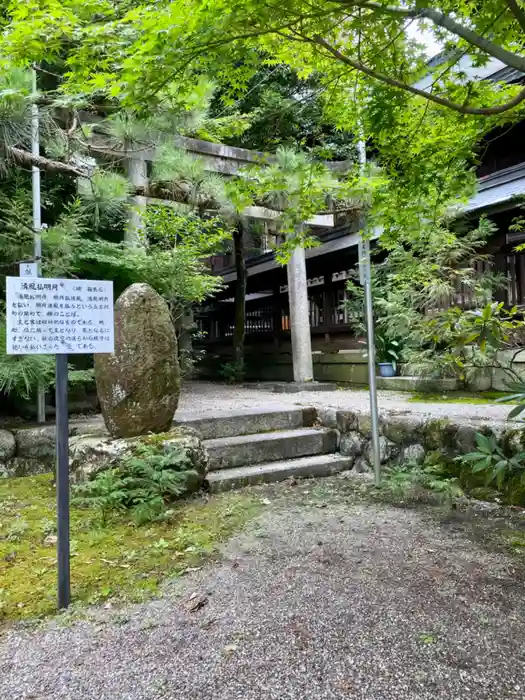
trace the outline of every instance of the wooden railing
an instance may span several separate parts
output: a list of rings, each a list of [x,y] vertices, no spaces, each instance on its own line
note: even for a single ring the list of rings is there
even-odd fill
[[[308,289],[309,303],[310,327],[314,333],[349,331],[347,315],[343,307],[345,296],[345,283],[341,282],[336,286],[325,288],[317,286]],[[271,297],[247,302],[246,308],[245,335],[276,336],[290,331],[290,316],[287,292],[283,292],[277,297]],[[218,340],[232,337],[234,332],[234,304],[230,302],[217,304],[209,307],[195,317],[200,329],[209,340]]]
[[[316,278],[308,289],[310,324],[312,333],[325,333],[334,334],[351,332],[348,315],[344,304],[346,297],[346,279],[330,280],[328,284],[319,284]],[[277,337],[290,331],[290,318],[287,292],[285,288],[278,296],[270,296],[247,302],[245,329],[246,335]],[[525,306],[525,253],[496,254],[490,267],[484,262],[478,263],[478,274],[482,275],[491,270],[507,275],[508,285],[497,294],[496,298],[509,306]],[[234,303],[217,303],[196,318],[199,326],[209,340],[232,338],[234,330]],[[438,308],[445,308],[456,305],[466,309],[475,307],[475,300],[471,288],[461,284],[455,294],[439,303]]]

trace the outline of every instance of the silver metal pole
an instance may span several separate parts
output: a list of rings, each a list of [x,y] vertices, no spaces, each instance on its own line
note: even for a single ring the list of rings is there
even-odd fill
[[[33,214],[34,244],[34,260],[37,266],[37,276],[41,276],[41,236],[40,232],[42,227],[41,216],[41,195],[40,172],[39,167],[32,165],[32,192]],[[37,104],[33,100],[31,118],[32,130],[32,154],[36,156],[40,156],[39,133],[39,113]],[[37,390],[37,419],[39,423],[44,423],[46,419],[45,408],[45,387],[39,386]],[[36,98],[37,90],[37,82],[36,71],[33,69],[33,98]]]
[[[376,357],[374,337],[374,327],[373,308],[372,289],[370,277],[370,259],[368,255],[368,262],[363,263],[369,268],[365,272],[365,280],[364,287],[367,332],[368,366],[369,390],[371,418],[372,448],[372,458],[374,469],[375,485],[380,486],[381,476],[380,449],[379,442],[379,422],[376,377]]]
[[[379,420],[376,377],[376,360],[371,275],[370,245],[366,230],[366,219],[363,218],[359,248],[359,258],[360,280],[364,288],[364,299],[367,336],[369,392],[370,402],[371,426],[372,458],[376,486],[380,486],[381,476],[380,449],[379,440]],[[362,173],[366,164],[366,145],[363,137],[358,143],[359,157]]]

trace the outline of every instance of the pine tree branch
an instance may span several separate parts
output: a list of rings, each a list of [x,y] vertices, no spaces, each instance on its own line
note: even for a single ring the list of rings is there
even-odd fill
[[[194,189],[191,184],[182,182],[170,183],[150,182],[147,186],[131,186],[130,191],[130,196],[140,196],[170,201],[197,206],[206,210],[221,210],[221,203],[215,199],[199,195],[195,196]],[[23,167],[28,168],[35,166],[46,172],[63,174],[79,178],[90,179],[93,173],[91,168],[87,167],[83,168],[67,163],[50,159],[43,156],[37,156],[26,150],[14,147],[5,147],[6,153],[14,162]],[[316,212],[321,215],[354,211],[360,206],[356,204],[351,204]],[[253,201],[253,206],[258,206],[277,211],[281,210],[264,200]]]
[[[89,171],[86,167],[85,171],[76,166],[58,161],[35,155],[28,151],[16,147],[4,145],[6,155],[19,165],[28,168],[35,166],[44,171],[54,173],[60,173],[77,177],[89,177]]]
[[[312,39],[303,36],[302,40],[307,42],[314,43],[323,47],[337,59],[372,78],[396,88],[404,90],[425,99],[463,114],[482,115],[486,116],[500,114],[505,112],[525,101],[525,87],[511,100],[505,103],[491,107],[469,107],[468,105],[456,103],[428,92],[379,72],[354,59],[344,54],[330,44],[322,36],[316,36]]]

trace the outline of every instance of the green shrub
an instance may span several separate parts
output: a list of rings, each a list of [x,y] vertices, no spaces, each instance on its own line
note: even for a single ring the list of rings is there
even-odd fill
[[[219,370],[220,376],[228,383],[235,383],[242,382],[244,379],[246,374],[246,370],[244,362],[233,362],[227,362],[222,364]]]
[[[73,504],[99,509],[103,523],[113,511],[128,512],[138,525],[160,519],[165,515],[168,504],[196,487],[199,482],[199,475],[193,468],[190,457],[182,446],[174,445],[165,449],[163,445],[147,444],[138,443],[132,456],[123,458],[119,466],[98,473],[93,480],[74,487]]]
[[[494,484],[499,492],[504,496],[505,500],[511,503],[516,503],[521,501],[525,493],[525,451],[514,455],[509,455],[498,443],[494,436],[488,437],[476,432],[476,450],[457,457],[456,461],[466,468],[468,473],[475,477],[482,477],[486,486]]]

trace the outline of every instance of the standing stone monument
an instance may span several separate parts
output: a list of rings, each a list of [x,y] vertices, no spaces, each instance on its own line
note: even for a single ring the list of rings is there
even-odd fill
[[[133,284],[122,293],[115,305],[115,354],[95,354],[95,375],[98,394],[104,419],[109,433],[115,437],[129,437],[151,433],[161,433],[169,430],[178,404],[180,389],[180,377],[175,330],[170,315],[168,305],[160,295],[147,284]]]

